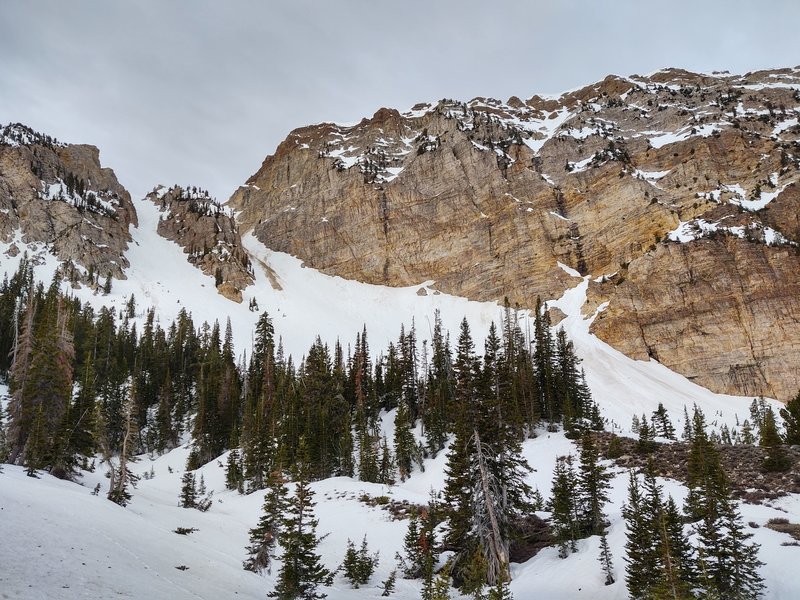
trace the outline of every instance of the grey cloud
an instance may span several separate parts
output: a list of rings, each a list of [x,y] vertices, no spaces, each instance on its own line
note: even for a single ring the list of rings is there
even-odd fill
[[[157,183],[189,183],[206,187],[223,200],[254,171],[292,128],[324,120],[357,121],[383,106],[408,107],[417,102],[445,97],[468,99],[478,95],[504,97],[559,92],[611,74],[646,73],[668,65],[698,70],[728,69],[734,72],[800,64],[800,40],[793,31],[800,20],[800,5],[794,2],[669,2],[568,0],[560,2],[462,1],[280,1],[79,1],[75,2],[6,0],[0,7],[0,121],[22,121],[66,141],[98,144],[104,160],[137,198]]]

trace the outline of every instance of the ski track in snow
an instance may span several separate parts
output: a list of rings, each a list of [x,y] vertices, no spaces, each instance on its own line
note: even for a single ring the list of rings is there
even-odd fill
[[[188,450],[184,445],[160,457],[143,456],[132,468],[140,474],[153,470],[156,478],[141,481],[126,509],[105,500],[106,464],[84,474],[79,485],[43,475],[37,480],[25,476],[22,468],[4,465],[0,481],[0,597],[20,599],[126,598],[187,600],[227,598],[263,598],[273,586],[279,567],[262,576],[242,570],[249,530],[259,519],[264,493],[242,496],[224,489],[224,455],[200,469],[208,489],[214,491],[214,506],[206,513],[176,506]],[[323,275],[288,255],[270,251],[251,236],[244,237],[250,254],[272,267],[283,290],[274,290],[256,259],[256,284],[244,291],[244,302],[238,306],[215,293],[212,280],[187,263],[181,248],[155,234],[159,211],[150,202],[136,203],[140,223],[127,257],[131,262],[126,281],[114,281],[110,297],[95,296],[86,288],[72,292],[95,305],[123,306],[131,292],[137,296],[137,318],[141,324],[147,307],[155,306],[164,327],[184,307],[193,314],[195,324],[230,317],[239,351],[248,346],[258,313],[248,311],[250,297],[269,312],[289,354],[302,356],[318,334],[331,345],[338,337],[346,346],[365,323],[373,353],[380,351],[415,319],[420,341],[430,338],[434,310],[440,308],[444,326],[454,335],[463,316],[468,317],[479,353],[490,322],[502,316],[498,304],[473,302],[434,292],[434,282],[403,288],[374,286]],[[683,429],[683,407],[698,403],[714,428],[748,418],[751,398],[713,394],[656,362],[632,361],[588,332],[592,320],[581,316],[589,280],[570,270],[576,285],[547,305],[559,308],[568,316],[560,323],[574,343],[594,396],[613,431],[629,436],[632,415],[651,412],[663,401],[679,433]],[[334,570],[342,561],[348,537],[357,543],[366,533],[371,549],[380,551],[381,561],[368,586],[354,591],[340,575],[326,592],[331,600],[381,597],[377,586],[395,566],[394,553],[400,550],[407,522],[391,520],[388,512],[357,500],[363,494],[426,503],[431,490],[443,487],[445,459],[443,451],[401,484],[390,487],[340,477],[314,483],[320,535],[328,534],[319,546],[325,565]],[[578,598],[625,599],[623,551],[626,530],[620,512],[627,490],[627,472],[616,469],[607,510],[611,524],[608,532],[617,583],[605,587],[599,561],[599,537],[579,541],[579,552],[559,560],[556,548],[546,548],[524,564],[513,564],[512,593],[519,600],[535,597],[556,600]],[[749,530],[760,545],[769,599],[788,600],[800,597],[800,578],[787,576],[796,561],[796,548],[780,545],[791,538],[763,527],[769,518],[781,516],[800,522],[800,497],[790,495],[767,506],[742,505],[743,519],[763,526]],[[576,452],[574,444],[559,433],[542,432],[524,444],[523,451],[533,469],[528,482],[548,498],[556,456]],[[398,578],[394,599],[419,599],[420,582]],[[54,258],[48,254],[36,277],[48,280],[57,266]],[[665,490],[679,500],[686,494],[683,486],[672,480],[660,480]],[[394,411],[383,416],[382,430],[392,439]],[[19,260],[2,256],[0,271],[14,272]],[[184,537],[172,531],[178,527],[196,527],[198,531]],[[521,313],[523,331],[532,325],[530,314]],[[104,490],[98,498],[89,493],[98,482]]]

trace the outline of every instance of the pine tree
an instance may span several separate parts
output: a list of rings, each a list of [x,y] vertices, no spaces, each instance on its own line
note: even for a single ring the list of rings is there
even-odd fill
[[[639,436],[637,446],[637,450],[641,453],[650,453],[654,451],[656,446],[654,432],[648,421],[643,414],[639,422]]]
[[[321,563],[320,556],[315,552],[319,542],[316,532],[318,521],[314,516],[314,494],[309,485],[307,460],[308,452],[305,447],[305,443],[301,440],[298,452],[300,462],[296,476],[295,493],[289,500],[281,526],[280,544],[282,548],[281,567],[274,590],[269,593],[269,597],[281,600],[319,600],[327,595],[318,591],[319,585],[328,585],[332,574]]]
[[[704,517],[704,509],[702,505],[702,498],[710,496],[722,469],[720,464],[718,452],[709,438],[706,431],[705,417],[701,410],[695,405],[692,421],[692,428],[693,434],[687,464],[687,486],[689,490],[684,507],[684,511],[691,521],[696,521]]]
[[[394,482],[394,476],[395,466],[385,434],[381,444],[381,458],[379,468],[379,483],[386,485],[392,485]]]
[[[579,474],[582,530],[588,535],[603,535],[607,522],[602,508],[609,501],[608,492],[612,476],[599,461],[599,454],[591,433],[585,432],[581,439]]]
[[[250,543],[246,550],[249,556],[243,563],[243,569],[259,573],[263,571],[271,572],[271,566],[277,541],[281,535],[281,527],[284,514],[288,508],[287,491],[283,479],[279,473],[272,473],[269,477],[261,517],[256,527],[250,530]]]
[[[183,508],[194,508],[197,506],[198,494],[195,475],[190,471],[186,471],[182,477],[181,484],[180,502],[179,505]]]
[[[607,586],[615,583],[614,572],[611,554],[606,535],[604,532],[601,536],[600,555],[599,560],[601,564],[603,572],[605,576],[605,585]]]
[[[447,437],[448,425],[451,421],[451,416],[448,411],[452,408],[453,384],[453,370],[451,353],[448,342],[443,332],[440,313],[437,308],[435,312],[433,333],[431,342],[432,356],[427,381],[425,410],[422,416],[424,429],[424,433],[429,453],[434,456],[444,448]]]
[[[226,488],[230,490],[236,490],[243,494],[244,488],[244,476],[242,471],[241,458],[237,448],[233,448],[230,452],[227,460],[225,473],[226,475]]]
[[[626,553],[625,561],[627,565],[626,572],[626,583],[629,594],[632,600],[643,600],[651,597],[650,593],[653,585],[658,581],[658,565],[657,542],[648,523],[645,505],[646,502],[636,475],[631,471],[629,475],[628,500],[624,506],[622,513],[626,523],[627,540],[625,545]]]
[[[668,439],[675,440],[675,429],[663,404],[660,401],[657,410],[652,413],[652,424],[656,435]]]
[[[126,506],[131,499],[130,487],[135,487],[138,478],[128,469],[128,462],[133,459],[135,439],[138,435],[137,420],[135,413],[135,388],[132,388],[125,403],[125,431],[119,456],[119,467],[111,470],[111,475],[108,499],[122,506]]]
[[[351,539],[348,539],[344,561],[341,567],[345,576],[350,582],[353,588],[358,588],[368,582],[378,564],[378,553],[370,554],[369,551],[366,536],[364,536],[361,546],[357,551]]]
[[[401,482],[406,480],[410,475],[415,454],[416,454],[416,446],[411,429],[412,425],[410,411],[408,406],[405,400],[401,399],[398,405],[394,423],[395,427],[394,434],[394,455]]]
[[[554,470],[550,508],[552,514],[551,522],[555,539],[559,546],[559,557],[566,558],[570,552],[577,552],[576,542],[579,537],[580,525],[578,519],[578,481],[572,465],[572,456],[562,456],[557,458]]]
[[[761,563],[757,560],[758,545],[746,543],[751,536],[745,533],[736,504],[731,498],[730,487],[725,473],[720,466],[718,455],[706,436],[704,419],[699,409],[695,409],[693,428],[694,434],[689,463],[690,491],[685,510],[697,522],[695,526],[698,544],[699,585],[704,591],[705,597],[751,600],[761,597],[763,582],[757,571]],[[766,409],[760,414],[761,407],[755,402],[754,416],[760,420],[763,426],[770,418]]]
[[[765,456],[762,466],[763,470],[769,472],[780,472],[789,470],[792,465],[777,428],[774,412],[770,406],[764,412],[762,421],[762,425],[759,436],[760,441],[759,444],[765,451]]]
[[[785,443],[788,445],[800,445],[800,391],[797,396],[787,402],[785,407],[780,410],[780,415],[784,421],[785,433]]]
[[[396,570],[392,570],[386,580],[381,583],[381,597],[388,597],[395,591],[397,572]]]
[[[513,595],[512,595],[507,581],[499,581],[494,587],[490,589],[486,600],[513,600]]]
[[[478,365],[468,323],[464,318],[461,327],[454,369],[455,387],[454,402],[459,408],[456,412],[455,435],[448,454],[445,472],[446,478],[444,497],[448,507],[448,521],[447,544],[462,550],[467,546],[467,538],[472,526],[472,493],[473,483],[469,476],[469,445],[474,429],[476,404]]]

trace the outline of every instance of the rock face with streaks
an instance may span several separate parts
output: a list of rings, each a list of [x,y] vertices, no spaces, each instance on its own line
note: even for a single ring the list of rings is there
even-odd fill
[[[124,278],[123,270],[129,265],[124,253],[131,239],[128,229],[131,224],[136,225],[137,217],[128,192],[120,185],[111,169],[101,167],[98,150],[95,146],[63,144],[19,124],[0,126],[0,241],[10,245],[5,251],[12,256],[20,251],[19,245],[26,244],[28,249],[37,251],[30,259],[40,261],[44,252],[51,251],[63,261],[62,273],[75,283],[100,284],[108,277]]]
[[[592,328],[600,337],[633,357],[653,357],[715,391],[746,394],[762,393],[786,399],[800,387],[797,360],[791,357],[800,342],[800,307],[797,303],[798,183],[800,179],[800,68],[732,75],[725,73],[697,74],[671,68],[648,76],[613,77],[559,97],[498,100],[478,98],[466,103],[450,100],[418,105],[406,113],[384,108],[352,127],[326,123],[295,130],[231,198],[243,231],[251,231],[270,248],[291,253],[324,272],[374,283],[409,285],[435,279],[437,289],[481,300],[503,300],[532,308],[537,297],[554,298],[577,282],[558,263],[592,277],[587,312],[607,302]]]
[[[145,197],[157,205],[161,213],[157,229],[159,235],[179,244],[188,256],[188,261],[207,275],[214,277],[217,290],[224,296],[236,302],[242,302],[242,290],[253,283],[252,267],[247,253],[242,246],[238,227],[232,214],[206,192],[200,189],[175,186],[169,189],[160,186]]]

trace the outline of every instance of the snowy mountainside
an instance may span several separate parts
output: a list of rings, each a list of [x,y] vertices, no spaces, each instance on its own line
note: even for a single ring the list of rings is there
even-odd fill
[[[215,498],[209,512],[178,508],[178,498],[189,449],[186,444],[159,457],[142,456],[131,468],[143,477],[126,509],[104,499],[106,465],[98,464],[94,472],[85,472],[77,485],[44,475],[39,479],[26,478],[23,468],[5,465],[0,476],[0,538],[8,543],[0,545],[0,586],[7,597],[19,599],[105,597],[198,599],[263,598],[274,584],[278,566],[262,577],[241,569],[248,533],[260,516],[263,492],[243,496],[224,489],[224,455],[198,469]],[[287,255],[269,251],[250,236],[243,240],[255,262],[256,283],[245,290],[245,302],[236,305],[214,292],[213,280],[187,263],[180,246],[156,235],[157,207],[144,202],[137,205],[141,224],[133,232],[127,280],[115,281],[109,296],[94,295],[84,287],[73,292],[96,305],[124,306],[131,292],[136,295],[139,320],[148,306],[155,307],[162,322],[173,318],[182,307],[193,313],[196,325],[203,320],[231,318],[239,350],[247,347],[257,314],[247,309],[250,296],[274,317],[277,335],[282,335],[288,352],[300,357],[318,333],[331,345],[338,336],[346,344],[365,322],[374,349],[397,337],[401,322],[408,326],[413,316],[423,339],[437,307],[447,328],[454,333],[462,316],[467,315],[479,344],[490,322],[501,317],[500,306],[435,293],[428,283],[401,289],[357,283],[319,273]],[[699,404],[714,425],[733,424],[747,416],[751,398],[713,394],[653,361],[634,361],[602,342],[588,331],[592,321],[581,314],[590,280],[569,269],[564,269],[573,284],[563,296],[549,303],[567,316],[561,323],[575,344],[594,396],[613,431],[629,434],[632,415],[652,412],[660,401],[666,405],[680,431],[683,405]],[[320,534],[328,534],[319,547],[325,565],[335,569],[342,561],[347,539],[358,541],[366,534],[371,548],[380,551],[381,563],[367,586],[354,591],[340,574],[326,591],[330,600],[380,597],[378,585],[394,567],[394,554],[401,549],[406,520],[392,520],[389,512],[361,501],[362,496],[386,497],[400,502],[425,503],[431,489],[440,490],[444,482],[445,452],[440,453],[403,483],[390,487],[339,477],[314,483]],[[545,549],[524,564],[513,564],[511,591],[517,597],[625,599],[623,552],[626,530],[621,515],[628,474],[616,468],[611,494],[609,539],[618,583],[605,587],[598,561],[598,537],[579,541],[579,551],[562,560],[554,547]],[[800,596],[800,583],[785,576],[796,549],[782,545],[789,537],[762,527],[753,530],[761,552],[770,598],[788,599]],[[557,456],[576,452],[574,444],[561,433],[541,432],[522,449],[533,470],[527,480],[546,497],[550,494],[553,465]],[[773,507],[742,505],[744,519],[763,526],[769,518],[783,516],[800,521],[800,501],[794,496],[775,501]],[[394,597],[401,600],[419,599],[420,582],[399,579]],[[57,265],[53,256],[41,255],[45,263],[36,268],[37,277],[47,280]],[[662,479],[665,488],[678,498],[686,492],[680,484]],[[391,437],[392,413],[383,416],[383,428]],[[179,526],[198,530],[185,536],[173,532]],[[4,259],[3,270],[13,271],[17,263]],[[89,493],[98,482],[103,492],[98,498]]]

